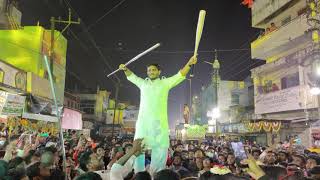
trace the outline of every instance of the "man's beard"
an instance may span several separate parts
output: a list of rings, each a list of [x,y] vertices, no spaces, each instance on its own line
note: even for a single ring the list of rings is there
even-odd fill
[[[150,78],[151,80],[155,80],[159,78],[159,76],[152,78]]]

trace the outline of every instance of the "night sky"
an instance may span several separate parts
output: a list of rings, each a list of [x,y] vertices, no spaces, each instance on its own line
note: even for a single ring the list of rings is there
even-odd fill
[[[223,80],[242,80],[250,74],[250,69],[263,63],[262,61],[252,60],[250,56],[250,50],[234,51],[222,51],[234,49],[249,49],[251,41],[257,38],[260,30],[251,28],[251,10],[241,4],[241,0],[113,0],[99,1],[77,0],[22,0],[19,6],[23,14],[22,19],[22,26],[36,25],[38,20],[43,27],[50,28],[50,16],[66,18],[68,6],[72,8],[72,13],[75,20],[80,17],[82,21],[81,25],[73,25],[64,34],[68,41],[67,64],[66,89],[71,90],[77,89],[81,91],[88,89],[95,90],[98,84],[102,89],[110,90],[114,97],[114,83],[117,79],[113,76],[110,80],[105,75],[117,68],[119,64],[124,63],[144,50],[159,42],[163,45],[156,51],[145,56],[128,67],[139,76],[146,77],[146,65],[152,63],[158,63],[163,67],[162,75],[167,77],[176,73],[189,59],[193,52],[196,27],[199,12],[202,8],[207,11],[204,29],[199,49],[198,63],[195,69],[195,77],[192,82],[192,91],[193,95],[199,94],[201,87],[210,81],[211,69],[210,65],[203,63],[203,61],[213,61],[214,57],[213,49],[223,50],[218,53],[221,66],[221,76]],[[189,95],[189,82],[185,81],[171,91],[169,98],[169,116],[171,128],[179,117],[179,104],[188,103]],[[122,84],[119,96],[122,101],[129,101],[138,105],[139,101],[139,90],[128,82],[122,72],[117,74]],[[62,30],[64,26],[57,24],[57,30]]]

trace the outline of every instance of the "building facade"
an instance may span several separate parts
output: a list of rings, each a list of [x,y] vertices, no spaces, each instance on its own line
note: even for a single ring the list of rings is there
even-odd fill
[[[18,7],[18,0],[0,0],[0,29],[8,29],[6,30],[13,29],[19,29],[21,24],[21,20],[22,14],[19,10]]]
[[[253,112],[253,85],[252,81],[249,77],[242,81],[224,81],[226,80],[219,81],[218,90],[218,99],[217,99],[220,116],[216,121],[215,126],[217,126],[215,133],[225,134],[230,133],[243,133],[246,131],[244,126],[240,123],[249,120]],[[201,100],[205,100],[201,103],[202,117],[201,121],[205,122],[207,124],[211,119],[210,115],[210,111],[213,111],[214,105],[212,99],[205,97],[214,97],[214,90],[212,85],[207,86],[209,87],[203,89],[201,96]],[[236,125],[237,128],[232,128],[231,124]],[[244,128],[239,128],[240,126]]]
[[[258,28],[264,29],[265,32],[257,39],[251,43],[251,53],[252,59],[264,59],[267,63],[251,70],[254,83],[254,92],[255,114],[254,122],[262,120],[272,122],[282,122],[282,129],[278,132],[271,131],[267,133],[268,144],[287,140],[291,136],[298,135],[306,147],[311,146],[311,124],[319,119],[319,114],[318,110],[319,104],[318,98],[310,93],[310,89],[315,79],[315,68],[319,62],[318,39],[318,30],[314,28],[316,25],[309,19],[314,18],[311,14],[312,11],[307,1],[303,0],[273,0],[275,1],[255,0],[252,9],[252,26]]]
[[[100,90],[99,87],[96,93],[82,93],[76,94],[80,99],[80,109],[83,113],[84,111],[83,119],[84,121],[99,122],[104,124],[106,123],[107,115],[107,111],[109,104],[109,100],[110,92],[104,90]]]
[[[67,108],[76,110],[80,111],[80,97],[75,94],[68,92],[65,91],[64,96],[64,107],[68,107]]]

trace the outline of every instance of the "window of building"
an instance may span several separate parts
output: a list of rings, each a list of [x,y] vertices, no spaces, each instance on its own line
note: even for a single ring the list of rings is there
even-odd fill
[[[252,85],[253,86],[249,86],[248,89],[248,95],[249,105],[254,105],[254,86]]]
[[[87,114],[94,114],[94,109],[92,108],[82,108],[81,111],[85,112]]]
[[[289,23],[290,21],[291,23],[291,16],[289,16],[287,17],[281,21],[281,26],[283,26]]]
[[[232,104],[234,105],[238,105],[240,102],[240,96],[237,94],[232,94],[231,101]]]
[[[292,87],[299,86],[299,73],[297,72],[293,74],[291,74],[282,78],[281,79],[281,89],[286,89]]]
[[[96,101],[94,100],[81,100],[81,102],[79,103],[84,104],[95,104]]]

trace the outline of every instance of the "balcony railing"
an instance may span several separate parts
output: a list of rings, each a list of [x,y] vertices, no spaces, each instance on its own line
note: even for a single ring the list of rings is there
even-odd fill
[[[258,27],[262,25],[264,21],[274,14],[277,14],[277,12],[281,11],[290,3],[295,3],[299,1],[297,0],[272,0],[274,1],[266,0],[255,0],[252,9],[252,26],[254,27]]]
[[[274,58],[283,56],[284,54],[290,50],[297,50],[301,46],[305,45],[307,42],[311,42],[311,37],[306,34],[310,27],[307,22],[306,13],[294,19],[289,23],[259,38],[251,43],[251,51],[252,55],[251,55],[253,59],[263,59],[265,60],[272,57]]]

